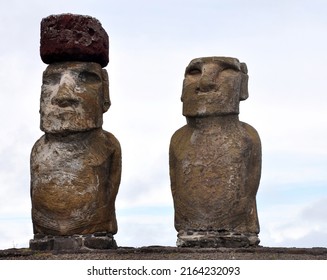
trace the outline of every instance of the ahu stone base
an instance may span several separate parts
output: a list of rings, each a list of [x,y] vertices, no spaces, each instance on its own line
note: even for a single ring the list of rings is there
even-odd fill
[[[176,244],[179,247],[192,247],[213,248],[226,247],[231,248],[250,247],[254,247],[259,245],[260,241],[257,235],[252,233],[248,234],[239,233],[235,232],[223,231],[195,231],[191,230],[187,231],[180,230],[177,236],[178,238]]]
[[[73,250],[90,249],[88,250],[97,249],[116,249],[117,247],[116,241],[114,240],[113,235],[105,232],[100,232],[92,234],[84,235],[60,236],[49,236],[41,234],[35,234],[33,239],[29,241],[30,249],[40,251],[53,250],[58,251]]]

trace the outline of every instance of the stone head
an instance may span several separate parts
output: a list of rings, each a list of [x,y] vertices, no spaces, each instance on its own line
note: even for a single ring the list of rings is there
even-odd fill
[[[52,15],[42,19],[41,26],[40,54],[43,61],[49,65],[43,73],[43,77],[40,108],[41,120],[41,130],[47,133],[64,133],[85,131],[101,127],[103,120],[102,114],[110,108],[109,85],[107,70],[101,69],[109,63],[109,39],[108,35],[98,20],[89,16],[70,14],[61,14],[59,15]]]
[[[247,68],[245,63],[240,63],[238,59],[227,57],[205,57],[193,59],[186,68],[184,77],[182,94],[181,99],[183,103],[183,115],[187,117],[203,117],[224,115],[235,114],[239,114],[239,101],[244,100],[248,98],[248,81]]]
[[[40,111],[41,117],[41,130],[47,133],[60,133],[84,131],[96,128],[101,127],[103,122],[103,113],[107,111],[110,107],[109,86],[107,71],[102,68],[100,64],[92,62],[61,62],[50,64],[43,73],[43,79],[41,93]]]

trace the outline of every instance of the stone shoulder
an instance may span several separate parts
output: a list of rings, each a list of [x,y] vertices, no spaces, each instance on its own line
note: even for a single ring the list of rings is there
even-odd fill
[[[244,122],[240,122],[242,127],[247,133],[251,138],[251,139],[259,144],[261,143],[260,138],[258,133],[256,129],[252,126]]]
[[[189,125],[184,125],[184,126],[175,131],[171,138],[171,144],[175,143],[176,142],[181,138],[187,133],[189,133],[190,129]]]
[[[121,148],[120,143],[116,137],[110,132],[103,130],[102,129],[102,133],[105,139],[110,143],[107,143],[115,147],[115,150],[117,150],[121,151]]]

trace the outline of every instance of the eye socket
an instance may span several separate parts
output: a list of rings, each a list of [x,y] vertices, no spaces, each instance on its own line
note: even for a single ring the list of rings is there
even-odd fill
[[[187,68],[186,74],[189,75],[200,75],[202,73],[200,69],[198,68],[193,67],[188,69]]]
[[[47,73],[43,75],[43,78],[42,83],[46,85],[54,85],[60,83],[61,75],[62,74],[56,73],[48,73],[47,75]]]
[[[225,63],[226,64],[222,64],[222,70],[220,71],[232,70],[230,71],[235,71],[239,72],[240,70],[237,66],[233,64]]]
[[[78,76],[79,80],[86,83],[96,83],[101,82],[101,78],[95,73],[86,71],[81,72]]]

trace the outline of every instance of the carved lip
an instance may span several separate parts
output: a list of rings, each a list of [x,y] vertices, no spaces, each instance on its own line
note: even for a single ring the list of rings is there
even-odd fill
[[[58,112],[59,115],[66,114],[76,114],[76,111],[74,110],[62,110]]]
[[[213,94],[217,95],[217,94],[221,95],[223,93],[220,90],[220,88],[217,88],[212,90],[206,91],[205,91],[198,89],[195,91],[196,95],[208,95]]]
[[[75,110],[74,108],[70,106],[68,107],[58,107],[56,110],[56,112],[52,112],[53,115],[58,115],[73,114],[77,114],[76,108]]]

